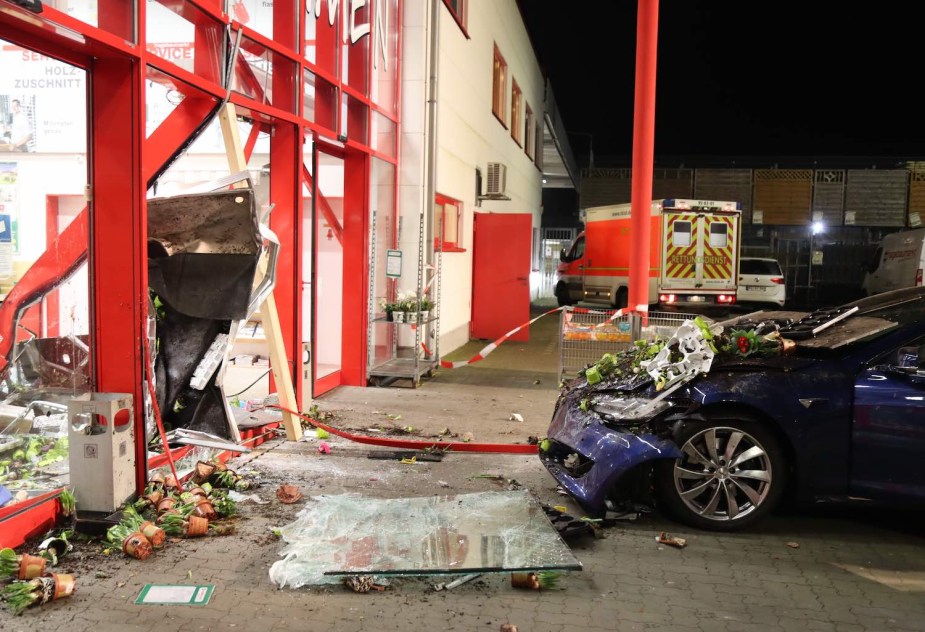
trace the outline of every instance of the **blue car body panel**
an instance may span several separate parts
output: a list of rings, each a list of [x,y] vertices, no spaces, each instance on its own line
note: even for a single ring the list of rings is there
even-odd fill
[[[577,411],[570,411],[562,405],[557,411],[547,437],[570,447],[594,463],[583,476],[574,476],[565,467],[552,461],[544,461],[546,466],[564,489],[585,508],[598,513],[603,506],[607,493],[621,476],[641,463],[660,458],[677,458],[682,454],[674,442],[648,434],[635,434],[611,428],[585,414],[581,414],[581,419],[576,419]]]

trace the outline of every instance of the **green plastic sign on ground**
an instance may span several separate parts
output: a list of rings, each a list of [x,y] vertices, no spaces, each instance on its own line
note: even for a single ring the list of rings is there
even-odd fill
[[[211,584],[201,585],[170,585],[146,584],[139,595],[135,602],[136,605],[188,605],[199,606],[206,605],[209,601],[215,586]]]

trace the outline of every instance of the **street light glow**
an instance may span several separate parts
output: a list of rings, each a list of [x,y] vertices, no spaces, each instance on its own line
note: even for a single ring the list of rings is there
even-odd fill
[[[815,235],[819,234],[825,231],[825,225],[822,221],[817,221],[812,223],[812,234]]]

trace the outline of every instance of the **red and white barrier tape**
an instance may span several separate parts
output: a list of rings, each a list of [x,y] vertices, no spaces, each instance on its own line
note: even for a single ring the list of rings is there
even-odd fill
[[[468,360],[452,362],[444,360],[439,361],[442,368],[458,368],[469,365],[482,360],[512,335],[522,329],[531,325],[542,317],[567,309],[566,307],[558,307],[548,311],[513,329],[483,348],[474,356]],[[608,319],[594,326],[601,327],[624,315],[631,314],[632,310],[626,311],[622,309],[614,311]],[[594,310],[586,308],[570,308],[574,313],[591,314],[607,314],[611,311]],[[424,352],[429,352],[425,345]]]
[[[394,439],[355,434],[346,432],[325,424],[305,414],[275,405],[269,405],[265,407],[275,409],[290,413],[304,419],[317,428],[323,429],[331,434],[356,442],[365,444],[406,449],[422,450],[435,449],[460,452],[503,453],[510,454],[536,454],[539,447],[535,444],[504,444],[465,442],[456,442],[402,439]]]

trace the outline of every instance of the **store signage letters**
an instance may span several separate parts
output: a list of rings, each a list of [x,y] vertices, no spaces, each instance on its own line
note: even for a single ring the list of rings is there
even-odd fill
[[[362,38],[374,31],[369,22],[357,24],[357,14],[370,0],[344,0],[344,5],[349,14],[349,28],[345,20],[343,42],[347,42],[349,33],[349,41],[353,46]],[[379,56],[382,61],[384,70],[387,70],[386,33],[388,29],[388,3],[384,0],[380,0],[376,5],[376,11],[372,15],[375,22],[375,38],[379,55],[374,57],[374,69]],[[340,0],[315,0],[313,4],[309,1],[306,6],[306,13],[317,21],[320,17],[323,4],[327,4],[328,25],[333,26],[335,17],[339,8]]]

